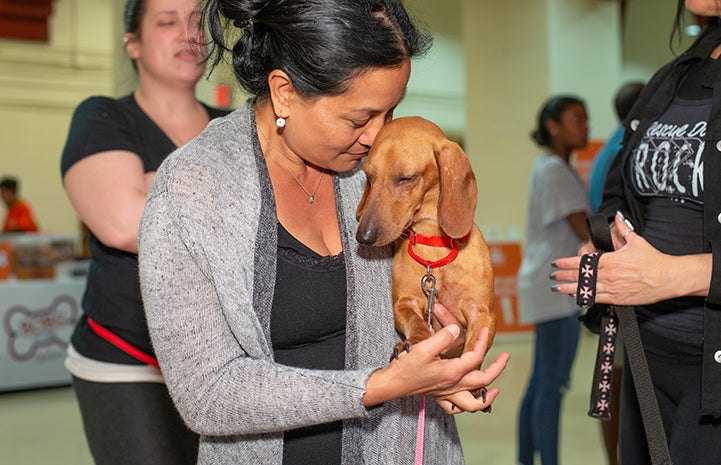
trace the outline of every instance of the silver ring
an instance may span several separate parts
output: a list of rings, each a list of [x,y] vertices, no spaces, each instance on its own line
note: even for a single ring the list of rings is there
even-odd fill
[[[623,236],[625,238],[633,231],[629,229],[629,230],[624,233]]]

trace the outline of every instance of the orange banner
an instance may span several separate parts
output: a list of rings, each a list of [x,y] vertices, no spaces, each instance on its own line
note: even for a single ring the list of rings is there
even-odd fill
[[[522,256],[520,242],[489,242],[489,248],[495,275],[495,310],[498,318],[497,333],[515,333],[533,330],[533,325],[520,325],[519,320],[517,290],[517,273],[519,269]]]

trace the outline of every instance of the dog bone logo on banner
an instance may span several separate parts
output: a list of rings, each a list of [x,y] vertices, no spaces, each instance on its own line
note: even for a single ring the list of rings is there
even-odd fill
[[[25,361],[33,358],[39,349],[44,347],[55,346],[65,349],[68,345],[67,338],[63,338],[58,333],[71,328],[77,320],[79,309],[77,302],[72,296],[62,295],[54,299],[48,308],[43,308],[35,310],[19,305],[10,308],[6,313],[3,320],[3,325],[8,337],[8,351],[10,356],[17,361]]]

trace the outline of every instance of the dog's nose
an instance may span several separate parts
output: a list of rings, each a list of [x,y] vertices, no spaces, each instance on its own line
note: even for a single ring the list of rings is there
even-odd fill
[[[363,228],[359,227],[356,233],[356,240],[360,243],[364,245],[371,245],[375,242],[377,235],[372,229],[368,228]]]

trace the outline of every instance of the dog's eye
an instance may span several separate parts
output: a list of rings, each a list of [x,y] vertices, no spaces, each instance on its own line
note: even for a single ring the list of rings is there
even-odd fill
[[[401,176],[397,177],[396,182],[400,185],[405,185],[410,184],[414,182],[419,178],[418,174],[412,174],[414,175]]]

